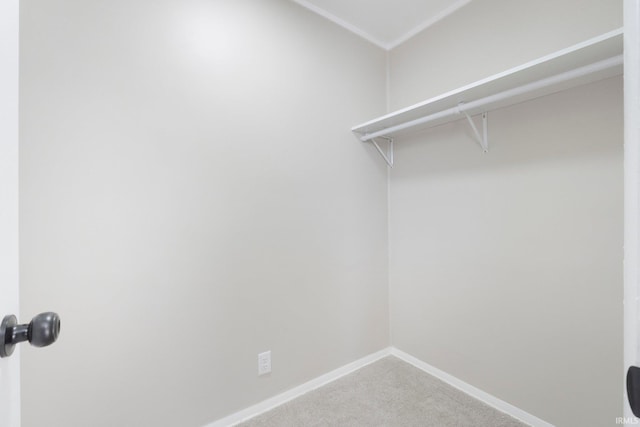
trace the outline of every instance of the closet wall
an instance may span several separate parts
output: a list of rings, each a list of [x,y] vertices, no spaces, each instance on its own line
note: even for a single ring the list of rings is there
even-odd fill
[[[465,120],[407,136],[397,142],[390,186],[390,311],[393,346],[558,426],[613,425],[622,412],[622,252],[623,246],[622,79],[614,78],[489,113],[489,154],[483,154]],[[621,26],[621,1],[537,1],[489,0],[475,1],[391,52],[390,95],[393,108],[403,107]]]
[[[62,316],[62,332],[57,345],[39,350],[23,348],[23,423],[25,427],[201,426],[388,346],[387,231],[386,168],[371,145],[358,143],[347,129],[385,111],[385,52],[287,0],[113,0],[25,0],[21,2],[21,118],[20,187],[22,317],[26,319],[41,311],[56,310]],[[257,377],[257,353],[272,350],[272,375]]]

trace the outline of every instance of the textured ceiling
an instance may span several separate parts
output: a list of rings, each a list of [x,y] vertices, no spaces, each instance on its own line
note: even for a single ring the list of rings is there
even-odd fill
[[[470,0],[292,0],[297,3],[346,28],[385,49],[391,49],[436,22],[472,1]]]

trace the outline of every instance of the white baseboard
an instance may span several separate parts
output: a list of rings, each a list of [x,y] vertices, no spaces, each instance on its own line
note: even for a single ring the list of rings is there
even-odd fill
[[[338,379],[391,354],[391,347],[390,347],[364,357],[305,383],[250,407],[209,424],[203,427],[230,427],[254,417],[270,410],[304,394]]]
[[[534,427],[554,427],[553,425],[537,417],[471,385],[449,374],[410,355],[392,346],[390,354],[416,367],[484,403],[525,423]]]
[[[476,399],[533,427],[554,427],[553,425],[465,382],[394,347],[389,347],[355,361],[305,383],[250,407],[209,424],[203,427],[231,427],[268,411],[302,395],[338,379],[387,356],[392,355],[418,368]]]

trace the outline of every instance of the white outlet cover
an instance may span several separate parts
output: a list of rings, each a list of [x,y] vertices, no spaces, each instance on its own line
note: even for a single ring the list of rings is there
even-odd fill
[[[259,353],[258,356],[258,375],[263,375],[267,374],[271,372],[271,351],[265,351],[267,352]]]

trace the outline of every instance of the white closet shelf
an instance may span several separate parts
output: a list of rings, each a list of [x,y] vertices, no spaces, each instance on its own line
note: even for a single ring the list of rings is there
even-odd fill
[[[372,141],[391,166],[392,164],[379,147],[373,138],[382,137],[391,142],[394,137],[410,130],[416,131],[462,119],[467,117],[486,152],[486,119],[485,123],[484,142],[469,116],[479,114],[578,86],[622,74],[623,70],[623,28],[615,30],[487,78],[367,122],[352,128],[362,141]]]

